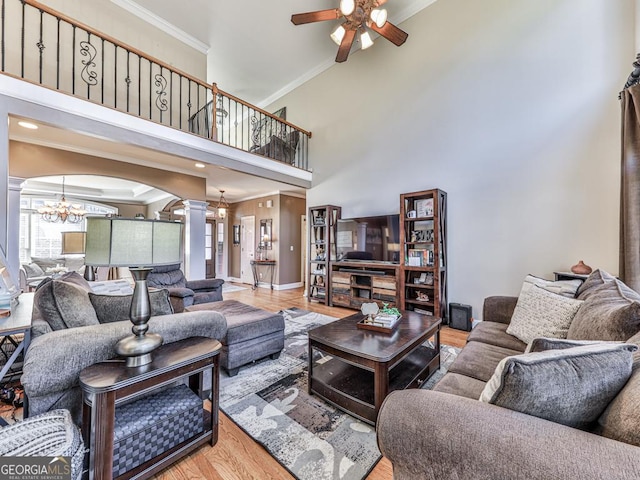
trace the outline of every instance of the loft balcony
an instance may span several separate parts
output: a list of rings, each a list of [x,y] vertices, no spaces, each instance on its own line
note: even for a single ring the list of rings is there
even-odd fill
[[[52,89],[168,127],[186,132],[235,149],[268,158],[274,161],[308,171],[308,146],[311,133],[287,121],[284,109],[274,114],[265,111],[197,78],[33,0],[0,0],[0,70],[3,74]]]

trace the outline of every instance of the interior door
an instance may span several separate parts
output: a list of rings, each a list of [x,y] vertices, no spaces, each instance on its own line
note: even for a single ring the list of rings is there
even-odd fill
[[[216,224],[215,220],[207,220],[205,227],[205,278],[216,278],[215,257],[215,246],[216,244],[214,235],[216,230],[215,226]]]
[[[254,280],[250,262],[254,260],[255,250],[255,216],[245,216],[241,218],[241,279],[242,283],[253,284]]]

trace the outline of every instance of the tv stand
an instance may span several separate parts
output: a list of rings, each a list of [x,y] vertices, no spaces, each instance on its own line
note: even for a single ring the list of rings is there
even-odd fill
[[[356,309],[360,309],[362,303],[377,302],[381,307],[384,302],[392,306],[398,305],[398,279],[399,265],[379,262],[368,262],[360,260],[356,261],[343,261],[331,263],[331,305]]]

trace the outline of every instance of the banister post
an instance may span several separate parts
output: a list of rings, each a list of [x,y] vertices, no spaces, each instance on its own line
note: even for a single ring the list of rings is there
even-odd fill
[[[217,142],[217,108],[218,88],[216,83],[214,82],[212,85],[213,98],[212,103],[212,118],[211,135],[211,139]]]

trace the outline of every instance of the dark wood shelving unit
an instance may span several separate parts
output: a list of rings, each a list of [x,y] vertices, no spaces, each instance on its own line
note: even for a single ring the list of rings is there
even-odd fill
[[[446,192],[437,189],[400,194],[400,232],[401,254],[399,300],[400,308],[438,317],[443,319],[443,323],[447,323],[447,263]]]
[[[330,305],[330,287],[331,265],[337,259],[336,238],[337,221],[341,217],[341,208],[333,205],[327,205],[309,208],[308,222],[309,226],[308,275],[307,287],[309,300]]]

